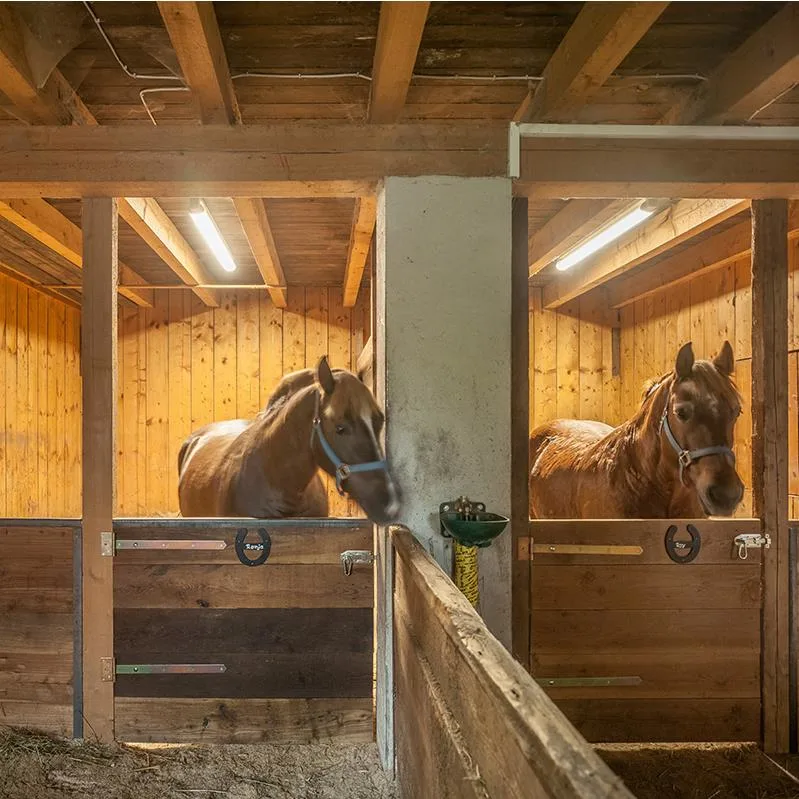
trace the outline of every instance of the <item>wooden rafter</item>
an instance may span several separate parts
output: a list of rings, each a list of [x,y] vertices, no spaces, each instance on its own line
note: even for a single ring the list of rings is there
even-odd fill
[[[788,3],[720,64],[708,79],[671,108],[662,121],[666,124],[693,124],[700,121],[709,124],[713,124],[748,120],[758,111],[796,84],[799,79],[799,6],[795,3]]]
[[[629,201],[610,201],[602,199],[574,200],[568,203],[544,224],[540,229],[529,236],[528,243],[529,273],[531,277],[539,272],[554,260],[575,247],[584,237],[607,223],[622,212],[629,206]]]
[[[366,196],[358,199],[356,203],[344,278],[343,303],[345,307],[353,307],[356,303],[375,227],[376,217],[376,198],[372,196]]]
[[[13,224],[52,251],[80,269],[83,264],[83,237],[81,229],[54,207],[42,199],[13,199],[0,202],[0,216]],[[119,285],[119,293],[141,307],[151,307],[153,303],[153,294],[146,281],[142,278],[130,267],[120,262],[119,267],[120,278],[125,285]]]
[[[608,287],[608,300],[611,307],[618,309],[670,287],[684,283],[704,274],[723,267],[749,255],[751,251],[751,223],[747,220],[683,249],[628,277]],[[788,240],[799,240],[799,204],[793,203],[789,207],[788,226]]]
[[[373,65],[368,117],[369,121],[375,123],[392,123],[398,121],[407,96],[429,8],[429,2],[395,2],[384,0],[381,7]]]
[[[203,124],[235,124],[241,122],[241,116],[234,90],[227,59],[212,2],[159,2],[158,6],[183,73],[184,78],[197,104]]]
[[[192,287],[193,293],[208,306],[216,308],[219,304],[211,290],[202,288],[198,285],[212,282],[208,276],[202,263],[196,253],[186,240],[166,213],[155,200],[144,198],[128,198],[119,200],[119,214],[139,235],[143,240],[184,283]]]
[[[530,91],[514,116],[515,121],[553,121],[565,118],[600,88],[667,7],[668,2],[586,2],[544,69],[542,80],[534,91]]]
[[[635,267],[746,209],[749,201],[725,200],[681,200],[665,211],[659,214],[634,234],[605,249],[598,258],[569,273],[564,273],[545,287],[543,295],[544,306],[549,309],[555,309]]]
[[[285,276],[282,267],[263,200],[259,198],[235,198],[233,202],[246,237],[273,303],[280,308],[285,308],[287,299]]]

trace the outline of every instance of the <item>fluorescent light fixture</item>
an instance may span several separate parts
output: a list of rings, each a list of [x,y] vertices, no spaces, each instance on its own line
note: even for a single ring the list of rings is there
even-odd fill
[[[224,270],[233,273],[236,269],[236,264],[204,202],[200,200],[190,206],[190,214],[196,226]]]
[[[599,232],[583,244],[556,261],[555,266],[558,271],[565,271],[592,255],[648,218],[654,213],[654,209],[646,211],[643,205],[622,216],[618,220]]]

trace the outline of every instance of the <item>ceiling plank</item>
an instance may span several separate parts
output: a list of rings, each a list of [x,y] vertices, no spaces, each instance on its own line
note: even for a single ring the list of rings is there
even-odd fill
[[[655,263],[648,267],[608,286],[609,303],[614,309],[618,309],[665,289],[688,281],[750,255],[751,251],[751,222],[747,220],[699,242]],[[788,233],[790,241],[799,238],[799,204],[794,202],[789,206]]]
[[[235,198],[233,202],[246,237],[271,298],[276,307],[285,308],[287,302],[286,281],[263,200],[259,198]]]
[[[799,78],[799,3],[788,3],[719,65],[708,78],[693,91],[688,93],[668,111],[662,120],[664,124],[693,124],[699,121],[709,124],[747,121],[758,111],[795,85]]]
[[[16,281],[24,284],[50,297],[77,309],[80,309],[80,304],[77,299],[64,291],[58,289],[58,285],[46,285],[34,280],[29,276],[19,271],[5,262],[0,255],[0,274],[4,275]]]
[[[379,124],[397,122],[404,107],[429,9],[430,2],[395,2],[384,0],[381,4],[379,22],[373,64],[371,89],[369,102],[368,121]]]
[[[193,293],[208,307],[218,307],[219,304],[212,290],[200,288],[198,284],[207,284],[212,282],[198,256],[163,209],[155,200],[148,198],[133,198],[119,199],[119,215],[127,222],[174,273],[183,282],[192,288]]]
[[[529,276],[534,276],[553,261],[572,249],[585,237],[610,221],[629,207],[630,202],[626,200],[616,201],[601,199],[584,199],[569,202],[544,224],[540,229],[529,236],[528,246],[529,260]]]
[[[604,249],[598,257],[573,272],[563,273],[545,287],[543,293],[544,308],[555,309],[658,255],[746,209],[749,205],[749,201],[731,200],[680,200],[666,210],[657,215],[647,224],[637,230],[631,237],[627,237]]]
[[[577,108],[588,100],[606,81],[667,7],[668,2],[586,2],[545,67],[538,86],[529,92],[514,116],[514,121],[564,121]]]
[[[375,226],[377,205],[374,195],[359,198],[356,203],[344,278],[343,299],[344,307],[353,307],[356,303],[368,255]]]
[[[83,266],[83,238],[81,229],[54,207],[43,199],[13,199],[0,202],[0,217],[7,220],[55,253],[79,268]],[[141,307],[153,307],[153,291],[147,287],[147,282],[128,266],[120,262],[119,267],[120,277],[119,293]]]
[[[223,44],[212,2],[159,2],[158,7],[175,51],[185,80],[198,107],[201,120],[204,124],[236,124],[241,122],[241,116],[233,85]]]

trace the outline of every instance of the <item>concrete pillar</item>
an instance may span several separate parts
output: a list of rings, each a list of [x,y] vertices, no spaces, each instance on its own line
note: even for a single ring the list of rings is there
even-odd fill
[[[485,502],[488,511],[510,516],[511,486],[511,181],[506,178],[386,178],[379,196],[377,226],[375,347],[377,355],[376,391],[386,406],[388,453],[403,490],[405,504],[400,521],[408,526],[449,573],[452,549],[438,529],[438,503],[466,494],[472,500]],[[489,548],[479,551],[480,611],[487,625],[506,647],[511,647],[511,533],[509,527]]]

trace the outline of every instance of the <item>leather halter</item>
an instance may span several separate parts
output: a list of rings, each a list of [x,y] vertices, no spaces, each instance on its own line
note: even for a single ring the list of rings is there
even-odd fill
[[[721,445],[713,446],[691,450],[684,449],[678,442],[671,429],[668,421],[669,397],[661,419],[660,426],[667,440],[678,457],[680,482],[685,486],[684,470],[703,457],[714,455],[721,455],[728,456],[735,464],[735,455],[729,447]]]
[[[343,487],[343,483],[351,474],[382,470],[388,472],[388,464],[385,459],[355,464],[348,464],[340,459],[326,438],[323,432],[320,411],[320,394],[318,390],[315,395],[316,406],[312,425],[311,440],[311,447],[317,437],[325,454],[334,466],[337,491],[342,497],[346,493]]]

